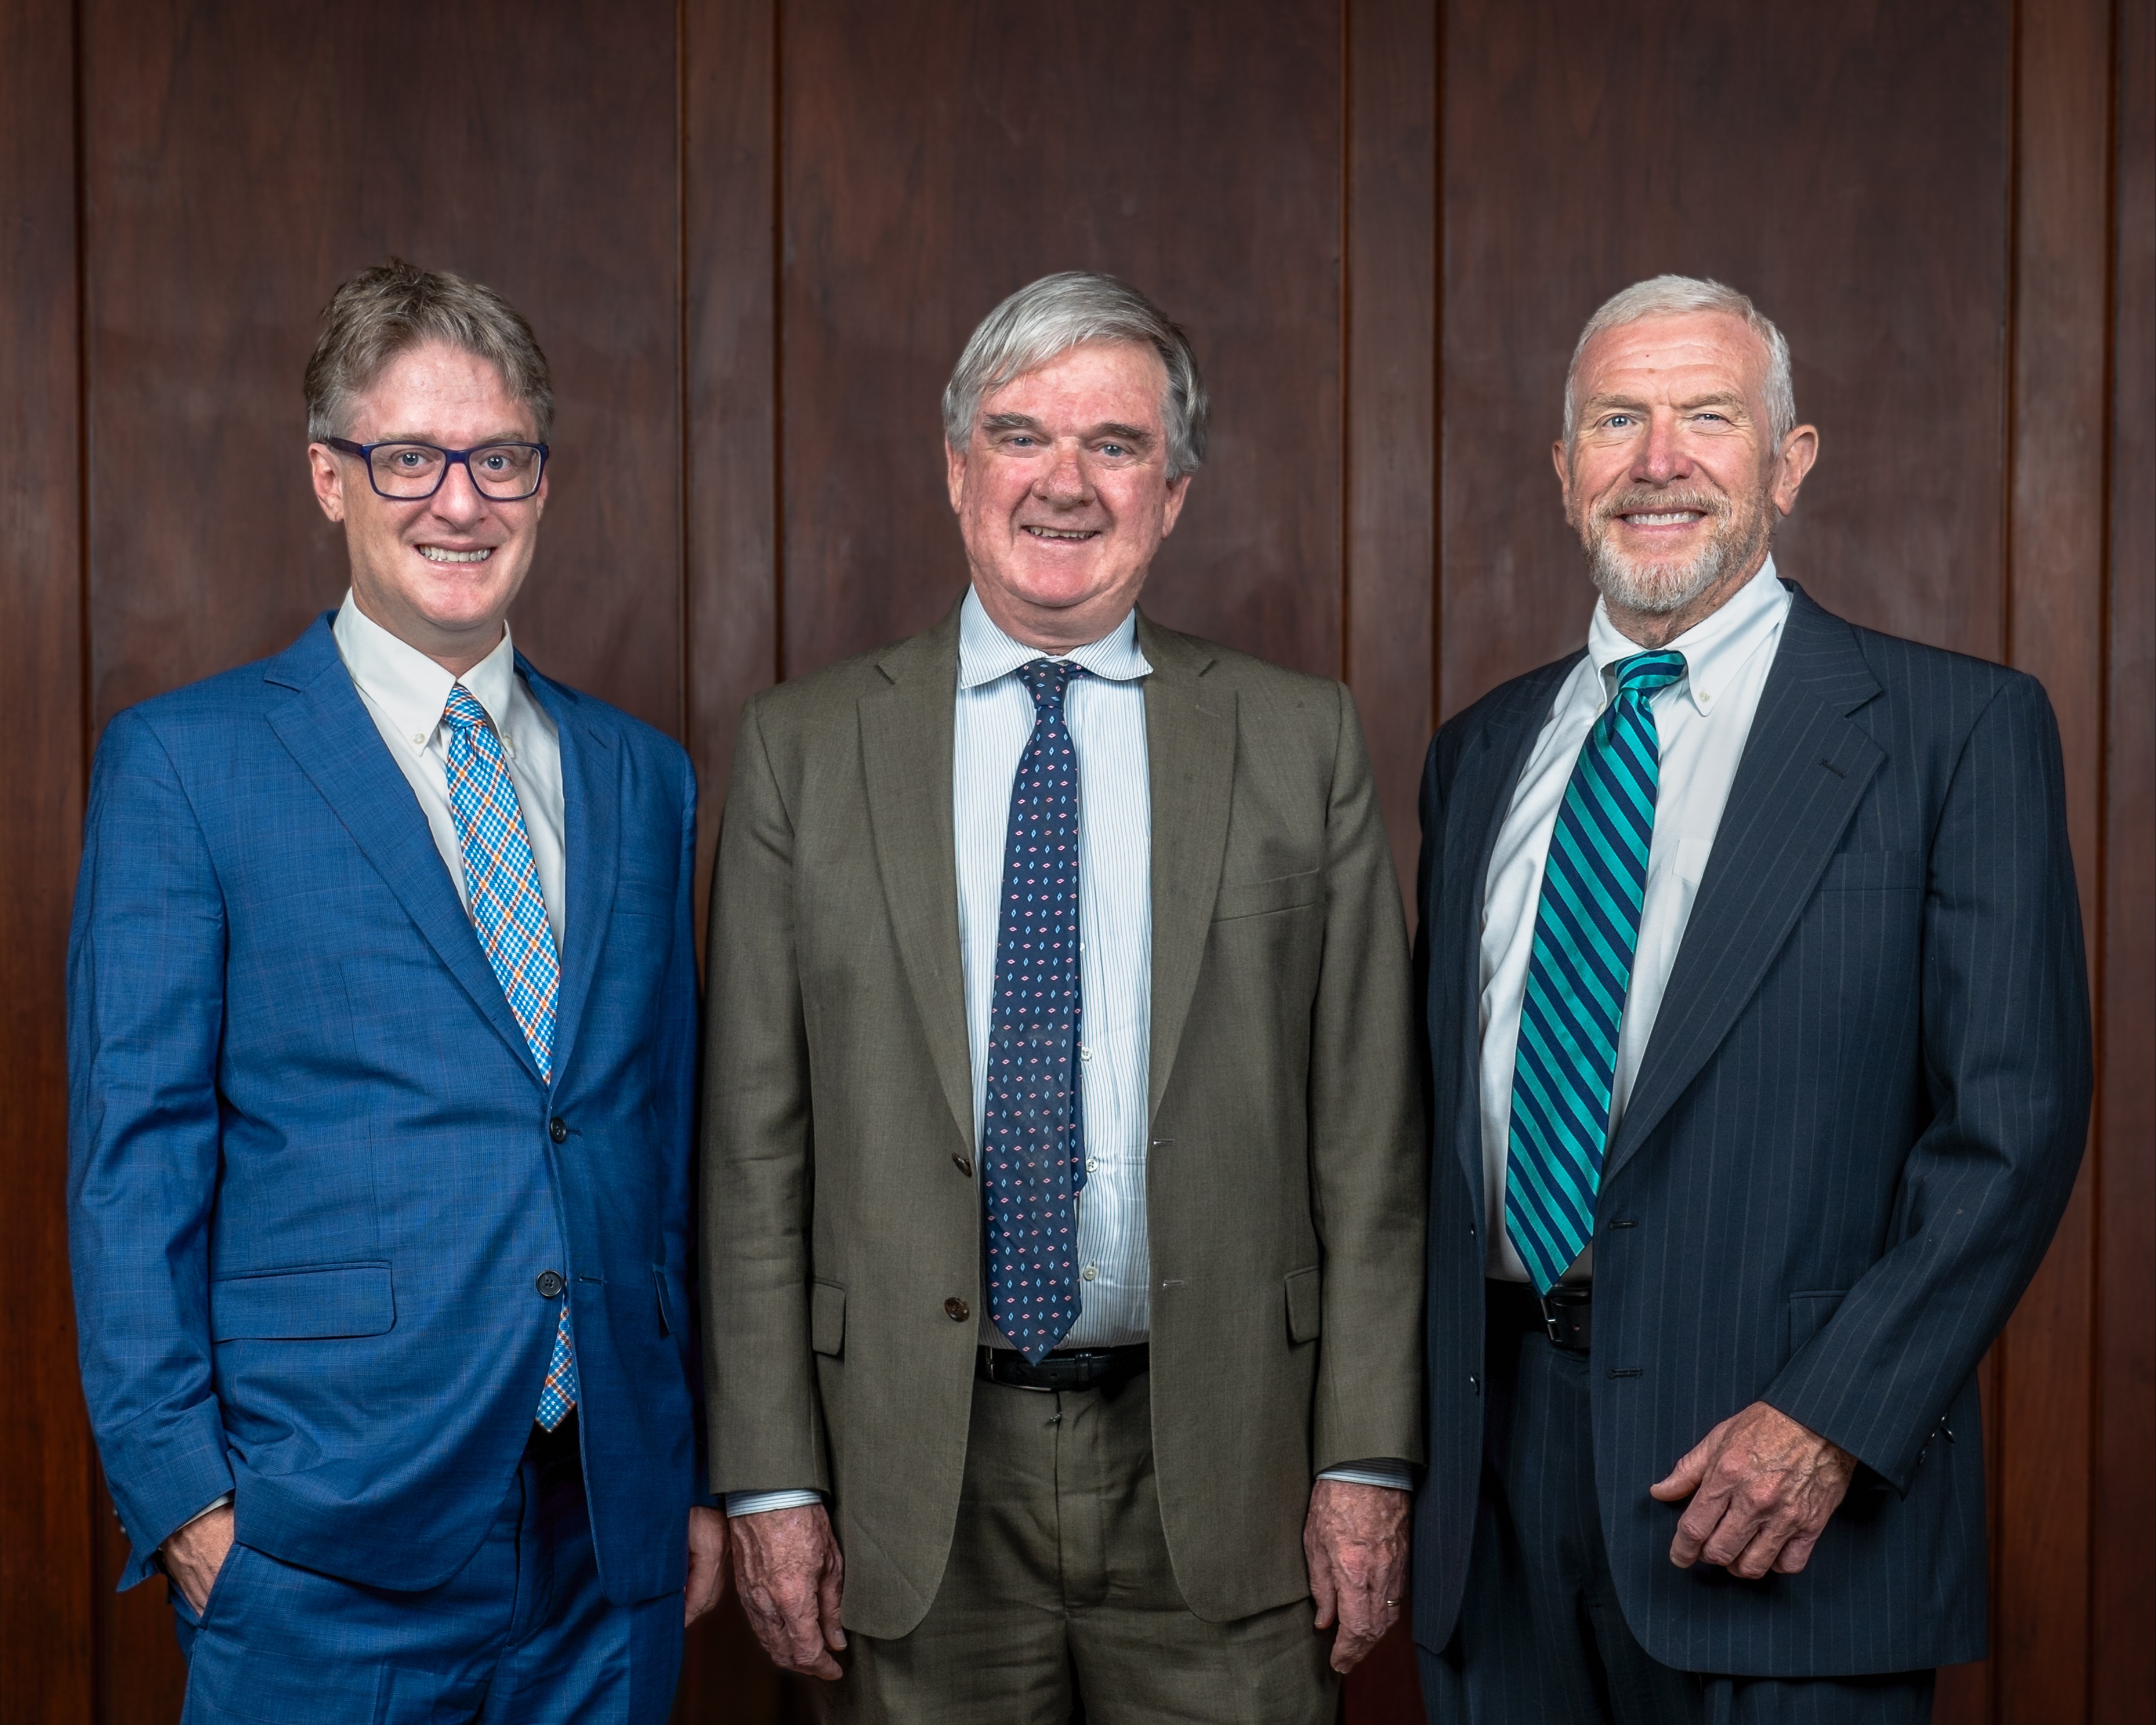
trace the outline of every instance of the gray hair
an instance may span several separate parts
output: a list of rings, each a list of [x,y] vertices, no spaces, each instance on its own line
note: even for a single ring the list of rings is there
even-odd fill
[[[1185,333],[1144,295],[1115,276],[1070,270],[1043,277],[1011,295],[987,316],[972,333],[941,398],[944,436],[952,449],[965,449],[984,398],[996,389],[1084,343],[1098,341],[1125,341],[1149,346],[1163,360],[1168,380],[1163,414],[1168,440],[1167,475],[1172,480],[1197,470],[1205,453],[1210,408],[1198,366]]]
[[[1582,356],[1593,339],[1610,330],[1652,316],[1717,311],[1739,318],[1765,347],[1768,359],[1764,389],[1772,442],[1777,449],[1797,422],[1787,340],[1747,295],[1718,281],[1675,275],[1663,275],[1630,285],[1605,301],[1588,321],[1576,343],[1566,377],[1563,406],[1563,441],[1569,446],[1575,431],[1575,382]]]
[[[538,441],[545,442],[551,429],[553,400],[549,366],[526,320],[495,290],[450,273],[426,270],[393,257],[387,264],[362,272],[340,285],[322,313],[322,329],[306,366],[303,383],[311,441],[344,434],[353,397],[373,383],[385,367],[402,353],[429,340],[439,340],[497,366],[510,394],[531,411]]]

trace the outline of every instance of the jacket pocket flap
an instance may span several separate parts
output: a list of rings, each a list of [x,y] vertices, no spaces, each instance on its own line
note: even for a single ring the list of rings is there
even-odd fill
[[[811,1348],[818,1353],[836,1357],[843,1353],[846,1291],[841,1286],[815,1280],[811,1286]]]
[[[298,1340],[367,1337],[388,1332],[395,1320],[391,1271],[388,1264],[365,1264],[241,1275],[219,1279],[212,1285],[210,1301],[213,1341],[219,1343],[243,1339]]]
[[[1816,1337],[1845,1296],[1845,1290],[1821,1290],[1795,1292],[1789,1296],[1787,1307],[1787,1353],[1792,1356]]]
[[[1213,920],[1217,922],[1288,910],[1317,902],[1322,889],[1322,870],[1311,870],[1258,881],[1222,884],[1217,894]]]
[[[1301,1343],[1317,1339],[1322,1330],[1322,1279],[1320,1268],[1314,1266],[1290,1273],[1285,1279],[1288,1331],[1291,1343]]]

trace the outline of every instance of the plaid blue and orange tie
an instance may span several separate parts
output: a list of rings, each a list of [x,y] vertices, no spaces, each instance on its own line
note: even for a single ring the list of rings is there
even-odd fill
[[[472,917],[489,961],[543,1077],[550,1080],[559,980],[558,959],[525,822],[501,743],[481,704],[460,684],[453,687],[443,714],[449,732],[446,778],[450,806],[462,855]],[[535,1418],[548,1431],[557,1428],[578,1400],[578,1388],[567,1296],[560,1307],[553,1350]]]

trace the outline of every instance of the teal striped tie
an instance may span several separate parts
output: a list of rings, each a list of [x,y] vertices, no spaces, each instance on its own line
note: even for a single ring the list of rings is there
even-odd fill
[[[1658,786],[1659,744],[1650,701],[1686,674],[1682,654],[1656,650],[1616,663],[1617,693],[1589,731],[1563,800],[1546,862],[1518,1038],[1511,1112],[1506,1201],[1507,1230],[1539,1292],[1549,1291],[1589,1240],[1609,1131],[1619,1036],[1631,973],[1646,879]]]

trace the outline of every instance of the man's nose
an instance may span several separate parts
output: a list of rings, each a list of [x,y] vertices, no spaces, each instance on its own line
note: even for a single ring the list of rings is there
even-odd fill
[[[1052,465],[1039,483],[1039,493],[1048,501],[1069,503],[1083,502],[1089,496],[1091,489],[1079,451],[1075,446],[1057,450]]]
[[[1682,445],[1674,417],[1658,414],[1650,418],[1647,434],[1635,465],[1635,476],[1656,484],[1664,483],[1685,475],[1690,470],[1690,459]]]
[[[466,462],[451,462],[432,501],[434,511],[446,520],[461,523],[475,521],[489,508],[489,501],[478,490]]]

